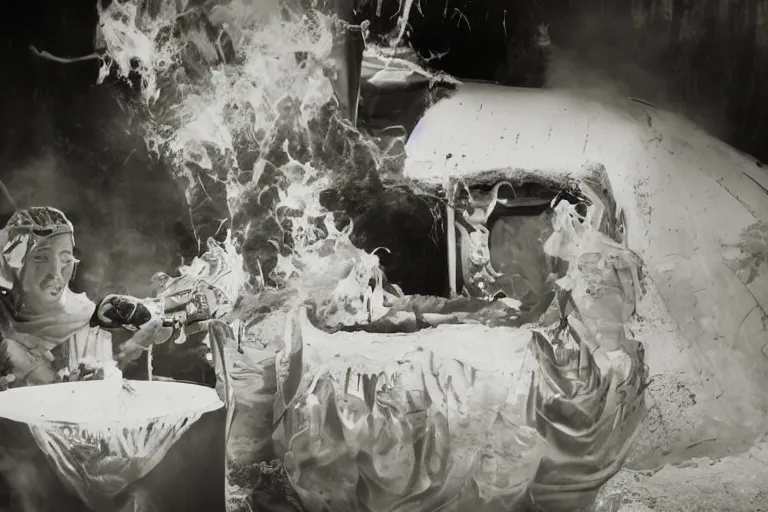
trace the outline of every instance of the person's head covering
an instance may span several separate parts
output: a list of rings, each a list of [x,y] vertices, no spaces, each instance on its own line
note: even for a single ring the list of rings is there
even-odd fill
[[[30,208],[17,210],[11,217],[5,227],[0,232],[0,287],[10,290],[19,279],[26,259],[31,250],[42,240],[56,235],[67,234],[71,237],[74,247],[74,229],[72,224],[60,210],[50,207],[32,207]]]
[[[75,294],[66,286],[60,304],[48,311],[38,312],[23,311],[20,283],[24,266],[28,256],[38,243],[53,236],[64,234],[70,236],[74,245],[74,229],[72,224],[60,210],[50,207],[30,207],[32,208],[16,210],[0,233],[0,288],[5,290],[2,306],[9,315],[4,315],[17,333],[27,334],[47,340],[55,345],[68,339],[73,333],[87,326],[95,306],[84,294]]]

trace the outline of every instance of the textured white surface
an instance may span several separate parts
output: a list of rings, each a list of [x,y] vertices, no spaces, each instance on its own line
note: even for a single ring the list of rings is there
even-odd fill
[[[89,381],[85,382],[62,383],[13,389],[0,393],[0,417],[33,425],[63,422],[74,423],[81,426],[113,426],[125,427],[146,424],[155,419],[195,416],[223,407],[223,403],[213,389],[198,385],[170,382],[129,381],[135,393],[130,393],[121,387],[122,381],[113,382],[109,381]]]
[[[523,384],[527,392],[530,374],[525,371],[533,368],[535,362],[528,346],[531,339],[531,331],[527,328],[490,327],[470,324],[442,326],[413,333],[391,334],[373,334],[358,332],[327,334],[313,327],[304,326],[307,331],[305,345],[310,348],[310,353],[323,358],[316,363],[332,367],[337,365],[345,370],[349,365],[363,373],[380,372],[382,363],[395,363],[414,351],[429,350],[441,359],[462,361],[481,371],[495,374],[499,378],[516,378],[522,372]],[[517,361],[517,365],[511,365],[510,361]]]
[[[439,182],[446,175],[460,176],[477,172],[501,169],[535,170],[544,174],[560,174],[577,171],[583,165],[591,161],[603,162],[607,157],[619,158],[641,143],[645,131],[643,107],[635,104],[636,118],[630,113],[617,108],[611,108],[567,92],[502,87],[483,83],[466,83],[451,97],[441,101],[429,110],[417,125],[407,145],[406,175],[418,180]]]
[[[673,114],[627,100],[600,101],[566,90],[519,89],[472,83],[462,85],[456,94],[428,110],[407,144],[406,175],[421,182],[442,183],[448,175],[458,177],[491,170],[524,171],[553,176],[576,175],[586,164],[604,164],[619,206],[626,216],[628,244],[644,261],[646,295],[638,310],[643,320],[633,327],[635,337],[645,344],[651,375],[659,375],[666,382],[655,398],[671,427],[663,449],[678,449],[713,437],[728,445],[729,432],[764,431],[768,404],[768,359],[763,351],[768,344],[766,309],[768,305],[768,272],[764,264],[752,283],[746,284],[724,261],[725,244],[737,244],[744,229],[757,223],[768,224],[768,195],[757,183],[768,186],[768,173],[757,165],[755,159],[743,154]],[[668,401],[666,395],[681,385],[691,391],[691,410],[683,411],[678,404]]]

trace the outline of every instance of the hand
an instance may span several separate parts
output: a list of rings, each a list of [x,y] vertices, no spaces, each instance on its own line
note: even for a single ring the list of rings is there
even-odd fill
[[[183,332],[185,336],[191,336],[199,333],[208,330],[213,320],[202,320],[186,324],[183,328]]]
[[[91,320],[91,325],[101,327],[107,329],[112,329],[120,327],[125,327],[131,330],[137,330],[152,319],[152,314],[146,304],[142,300],[126,295],[108,295],[98,304],[95,312]]]
[[[164,319],[159,315],[155,315],[150,320],[145,323],[126,341],[121,346],[117,354],[116,358],[118,362],[118,366],[121,371],[125,369],[127,365],[138,358],[142,352],[147,350],[154,345],[165,343],[171,338],[174,332],[173,327],[168,327],[164,326]]]
[[[85,363],[80,363],[77,370],[71,373],[68,380],[71,382],[77,381],[104,380],[105,376],[105,368],[95,366]]]

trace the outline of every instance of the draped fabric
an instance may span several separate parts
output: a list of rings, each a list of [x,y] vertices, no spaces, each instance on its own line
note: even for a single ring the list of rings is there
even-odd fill
[[[2,311],[2,332],[3,338],[0,342],[0,365],[3,372],[11,370],[16,378],[15,385],[44,384],[57,381],[59,370],[75,371],[81,362],[87,361],[91,364],[103,367],[113,367],[112,341],[110,333],[88,326],[96,305],[83,294],[76,294],[66,287],[59,301],[43,312],[30,311],[21,306],[19,285],[26,260],[31,250],[43,239],[58,235],[66,235],[73,238],[74,228],[61,211],[48,207],[34,207],[17,211],[0,232],[0,287],[4,292],[0,307]]]
[[[20,312],[11,317],[11,326],[13,331],[17,333],[31,335],[46,341],[51,348],[69,339],[77,333],[89,328],[89,321],[95,309],[95,304],[83,294],[77,294],[66,288],[63,293],[61,301],[55,307],[43,313]]]
[[[550,256],[571,263],[558,282],[560,323],[551,318],[547,328],[521,324],[507,331],[489,329],[486,321],[474,331],[442,331],[438,344],[428,345],[435,332],[420,331],[418,338],[403,335],[342,340],[312,327],[303,309],[288,322],[283,349],[278,353],[274,440],[278,453],[284,457],[287,475],[308,510],[358,510],[369,512],[540,510],[564,512],[591,506],[599,489],[622,468],[645,413],[643,391],[648,379],[642,344],[625,337],[624,324],[634,309],[636,261],[632,253],[593,227],[599,216],[589,207],[585,224],[568,200],[560,200],[552,215],[502,222],[496,240],[502,254],[496,260],[509,276],[519,276],[527,288],[511,293],[523,302],[541,302],[535,296],[544,292],[554,296]],[[476,267],[486,261],[472,261],[473,251],[462,249],[462,256]],[[485,222],[488,209],[476,209],[477,222]],[[494,345],[496,336],[503,337],[504,344]]]
[[[498,381],[498,373],[479,369],[459,360],[444,358],[427,349],[411,349],[372,374],[354,364],[344,374],[344,362],[317,365],[333,338],[312,328],[303,311],[291,319],[285,347],[277,357],[278,386],[274,412],[275,430],[273,438],[278,454],[284,456],[287,475],[308,510],[343,510],[415,512],[423,510],[470,510],[480,506],[484,510],[524,510],[528,485],[532,481],[540,461],[541,447],[535,430],[524,424],[518,393]]]
[[[85,425],[54,423],[32,424],[30,428],[34,438],[58,476],[69,487],[92,509],[106,512],[112,509],[108,504],[131,484],[141,479],[154,469],[178,439],[197,421],[204,411],[196,411],[177,416],[153,419],[142,425],[132,425],[121,428],[98,428]]]
[[[494,356],[481,355],[496,343],[482,326],[475,333],[477,366],[465,357],[447,358],[453,347],[432,351],[424,333],[409,348],[407,340],[357,338],[341,341],[312,327],[302,312],[290,320],[285,347],[278,355],[273,439],[278,454],[284,457],[287,475],[308,510],[361,510],[369,512],[416,512],[422,510],[461,511],[465,510],[510,511],[527,510],[570,511],[591,505],[600,487],[622,467],[645,412],[642,387],[647,380],[642,345],[628,339],[618,351],[607,353],[579,339],[572,350],[539,331],[509,330],[505,342],[518,349],[494,348]],[[358,359],[344,359],[353,350],[362,351]],[[443,343],[456,343],[445,330]],[[343,349],[343,343],[360,345],[358,349]],[[508,358],[511,353],[519,354],[519,359]]]
[[[57,381],[57,372],[63,370],[74,372],[82,362],[111,370],[115,365],[113,355],[112,337],[110,332],[88,325],[96,305],[83,294],[76,294],[66,287],[59,303],[45,313],[16,313],[6,301],[0,302],[7,324],[3,329],[3,338],[0,342],[0,356],[18,378],[17,385],[30,384],[45,384]]]
[[[647,377],[642,358],[642,345],[634,341],[625,341],[621,351],[612,352],[613,362],[603,355],[604,365],[599,365],[586,343],[581,343],[577,349],[553,348],[551,342],[542,333],[534,332],[533,346],[540,369],[532,380],[527,405],[528,424],[535,428],[546,442],[546,449],[530,491],[534,502],[543,510],[555,512],[576,510],[592,504],[601,486],[619,470],[624,462],[645,413],[645,403],[641,388]]]

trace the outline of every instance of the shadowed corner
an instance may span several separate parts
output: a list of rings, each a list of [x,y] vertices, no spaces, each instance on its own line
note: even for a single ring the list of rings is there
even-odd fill
[[[5,226],[10,219],[17,208],[17,207],[7,188],[4,183],[0,180],[0,225]]]

